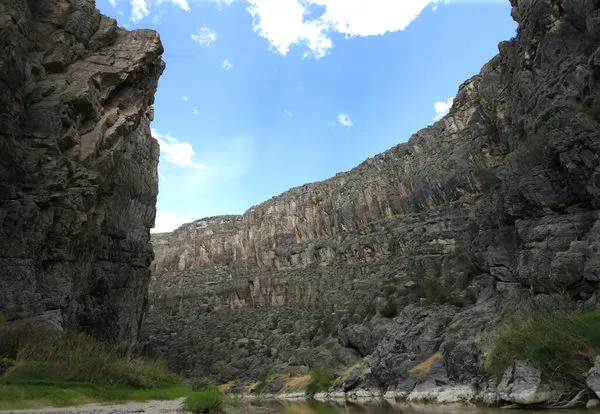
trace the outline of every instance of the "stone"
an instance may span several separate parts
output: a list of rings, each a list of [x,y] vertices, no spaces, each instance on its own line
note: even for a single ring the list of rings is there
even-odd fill
[[[565,390],[553,385],[549,384],[542,380],[542,373],[529,361],[516,360],[505,372],[497,388],[498,395],[501,400],[523,405],[539,404],[540,403],[558,401]]]
[[[596,365],[589,370],[586,377],[586,385],[595,393],[598,398],[600,398],[600,366]]]
[[[600,407],[600,400],[596,399],[589,399],[586,404],[586,408],[589,409],[599,409]]]
[[[158,142],[150,135],[149,124],[153,117],[152,104],[159,77],[165,67],[161,57],[163,50],[158,34],[148,30],[128,31],[118,28],[114,20],[101,15],[92,0],[14,1],[0,3],[0,49],[4,51],[0,61],[0,241],[0,315],[12,320],[43,315],[47,322],[64,328],[82,331],[126,349],[136,341],[147,301],[147,289],[150,278],[149,265],[153,258],[149,230],[154,224],[157,183]]]
[[[345,379],[342,385],[342,391],[346,392],[350,391],[358,387],[361,382],[362,376],[363,367],[359,366],[351,370],[349,374]]]

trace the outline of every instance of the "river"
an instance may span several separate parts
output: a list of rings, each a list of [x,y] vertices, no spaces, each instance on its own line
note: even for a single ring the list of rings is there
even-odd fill
[[[262,403],[258,403],[258,407],[253,407],[252,412],[265,412],[287,414],[506,414],[512,412],[505,409],[481,407],[469,407],[453,405],[396,404],[385,401],[364,403],[340,402],[321,402],[312,400],[295,402],[281,401],[269,401]],[[583,409],[561,410],[519,410],[520,413],[529,414],[591,414],[593,410]]]

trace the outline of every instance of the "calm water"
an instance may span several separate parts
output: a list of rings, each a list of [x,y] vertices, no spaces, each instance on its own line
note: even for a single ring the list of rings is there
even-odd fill
[[[251,407],[252,412],[257,412],[291,414],[460,414],[506,414],[510,413],[535,414],[589,414],[594,412],[586,409],[560,410],[521,410],[517,411],[513,410],[506,410],[494,408],[488,408],[453,406],[420,405],[414,404],[392,404],[388,402],[374,402],[357,404],[348,402],[342,403],[325,403],[312,400],[298,402],[287,402],[273,401],[265,402],[263,407]]]

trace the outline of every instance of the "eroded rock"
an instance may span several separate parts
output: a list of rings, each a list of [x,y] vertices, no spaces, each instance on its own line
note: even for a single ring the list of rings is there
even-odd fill
[[[114,20],[100,15],[92,0],[32,1],[0,1],[0,136],[0,313],[9,319],[25,318],[56,309],[61,312],[64,327],[88,332],[97,338],[129,347],[137,336],[145,304],[152,254],[149,232],[154,223],[157,182],[158,143],[150,135],[149,124],[153,116],[151,106],[158,79],[164,68],[161,58],[162,46],[157,33],[145,29],[131,32],[118,28]]]

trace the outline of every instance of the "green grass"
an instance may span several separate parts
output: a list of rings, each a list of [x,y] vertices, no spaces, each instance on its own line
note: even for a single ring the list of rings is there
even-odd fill
[[[189,388],[183,385],[179,385],[161,388],[145,389],[114,385],[100,385],[89,383],[69,381],[27,381],[13,380],[6,378],[0,378],[0,409],[27,409],[53,406],[58,407],[79,405],[94,402],[107,402],[116,403],[132,401],[169,400],[181,397],[190,393]]]
[[[179,384],[181,380],[175,376],[168,373],[164,361],[152,359],[131,359],[112,351],[106,346],[93,340],[84,334],[66,332],[59,340],[41,341],[26,345],[19,351],[15,365],[5,374],[9,378],[36,381],[44,380],[51,381],[63,381],[86,382],[102,385],[119,385],[137,388],[162,388]]]
[[[307,385],[305,393],[309,396],[312,396],[320,392],[325,392],[329,390],[334,383],[335,377],[333,371],[325,366],[322,366],[310,372],[311,382]]]
[[[112,350],[107,346],[97,342],[85,335],[66,331],[60,336],[49,330],[45,331],[34,325],[26,323],[7,327],[0,323],[0,359],[5,358],[12,360],[12,366],[0,379],[0,409],[28,408],[77,405],[96,401],[107,402],[143,401],[153,399],[173,399],[187,395],[191,390],[182,383],[181,379],[167,371],[164,361],[144,358],[134,359]]]
[[[497,330],[489,350],[486,371],[499,382],[504,371],[509,367],[513,360],[529,360],[540,369],[546,378],[561,381],[577,386],[582,386],[585,382],[585,374],[593,364],[594,356],[600,354],[600,309],[582,314],[571,313],[560,315],[553,315],[542,312],[532,312],[529,317],[523,320],[513,319],[507,320],[503,326]]]
[[[197,388],[194,392],[188,393],[183,405],[183,410],[198,413],[204,413],[209,414],[223,412],[225,406],[241,407],[242,403],[240,398],[234,396],[226,395],[214,385],[209,383],[204,383],[202,387]]]

